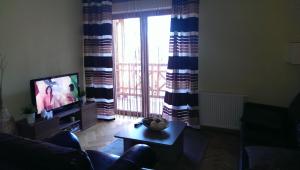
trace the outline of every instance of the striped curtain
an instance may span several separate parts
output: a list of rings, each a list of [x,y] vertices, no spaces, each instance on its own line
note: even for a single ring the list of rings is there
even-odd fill
[[[188,125],[198,127],[199,125],[198,98],[198,18],[199,0],[173,0],[172,5],[173,11],[171,21],[171,28],[169,50],[170,54],[169,55],[168,65],[166,77],[166,88],[163,111],[163,116],[172,120],[180,120],[186,122]]]
[[[85,70],[86,92],[88,101],[92,101],[97,103],[97,118],[109,119],[113,118],[114,110],[113,87],[113,73],[112,50],[112,0],[83,0],[83,11],[84,51],[84,66]]]

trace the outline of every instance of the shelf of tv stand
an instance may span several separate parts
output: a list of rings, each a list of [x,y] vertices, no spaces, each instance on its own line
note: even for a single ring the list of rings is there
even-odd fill
[[[80,120],[76,120],[76,121],[69,122],[60,124],[59,127],[59,129],[63,130],[64,129],[71,126],[72,125],[80,122]]]
[[[83,129],[83,130],[88,128],[92,126],[97,123],[96,114],[96,103],[85,103],[83,105],[69,109],[65,111],[55,113],[53,118],[48,120],[44,119],[37,119],[35,123],[33,124],[28,124],[25,119],[21,120],[17,122],[18,131],[18,135],[29,138],[36,139],[43,139],[51,136],[59,132],[59,131],[67,129],[72,131],[73,129],[78,130]],[[73,122],[71,117],[75,117],[75,122],[74,120]]]
[[[80,111],[80,108],[78,107],[70,109],[69,109],[65,111],[60,112],[55,115],[55,117],[62,118],[69,115],[76,113]]]

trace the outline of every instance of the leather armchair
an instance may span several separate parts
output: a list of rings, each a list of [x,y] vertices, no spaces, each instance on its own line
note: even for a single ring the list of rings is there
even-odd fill
[[[241,119],[241,142],[240,165],[240,170],[249,169],[254,169],[254,167],[261,167],[259,169],[279,169],[285,166],[285,169],[292,169],[288,166],[293,166],[295,162],[299,162],[300,159],[297,160],[293,158],[299,158],[300,134],[300,110],[300,92],[293,100],[288,108],[252,103],[245,103],[244,108],[244,113]],[[285,158],[289,159],[288,163]]]
[[[127,151],[121,156],[113,155],[91,150],[83,151],[80,146],[78,139],[74,134],[67,131],[63,131],[50,138],[43,140],[45,141],[32,140],[7,134],[0,134],[0,169],[15,170],[93,170],[135,170],[144,168],[152,168],[156,162],[155,153],[148,145],[139,144],[134,146]]]
[[[121,156],[114,155],[92,150],[85,150],[90,160],[92,165],[95,170],[107,170],[105,169],[114,170],[137,170],[143,168],[153,168],[156,161],[156,157],[154,152],[148,145],[142,144],[137,144],[128,150]],[[81,145],[80,147],[79,141],[76,135],[67,131],[63,131],[50,138],[45,140],[47,142],[66,147],[71,147],[75,149],[82,150]]]

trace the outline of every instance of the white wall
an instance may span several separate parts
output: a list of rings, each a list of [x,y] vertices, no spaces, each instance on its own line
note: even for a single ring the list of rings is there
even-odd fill
[[[300,91],[300,66],[287,64],[284,58],[287,53],[287,43],[292,39],[300,41],[298,34],[295,30],[295,25],[291,20],[289,13],[289,0],[200,0],[200,25],[199,32],[200,36],[199,75],[199,89],[206,91],[227,92],[247,95],[250,101],[281,106],[287,106],[295,95]]]
[[[250,101],[281,106],[287,106],[291,99],[300,89],[300,66],[287,64],[283,58],[287,53],[287,42],[293,40],[300,40],[299,31],[294,27],[299,25],[294,23],[290,18],[289,5],[288,0],[200,0],[200,27],[199,86],[199,90],[235,93],[248,95]],[[82,72],[81,45],[81,0],[0,0],[0,51],[7,56],[8,64],[4,84],[4,100],[9,110],[18,118],[20,108],[30,103],[29,80],[35,78],[72,72]]]
[[[36,78],[54,75],[74,72],[78,72],[82,73],[81,44],[81,17],[81,0],[0,0],[0,50],[7,58],[7,62],[8,66],[5,75],[3,87],[4,97],[4,101],[10,112],[14,114],[17,119],[20,117],[20,109],[26,105],[31,103],[30,96],[29,80]]]

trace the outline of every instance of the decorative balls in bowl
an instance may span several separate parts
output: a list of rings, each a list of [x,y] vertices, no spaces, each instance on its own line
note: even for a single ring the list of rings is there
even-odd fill
[[[142,120],[143,125],[152,130],[157,131],[161,131],[167,128],[168,126],[168,121],[166,119],[159,117],[147,117]]]

